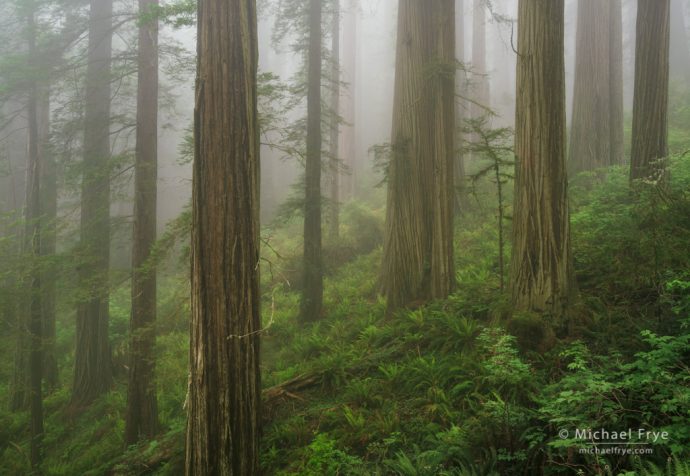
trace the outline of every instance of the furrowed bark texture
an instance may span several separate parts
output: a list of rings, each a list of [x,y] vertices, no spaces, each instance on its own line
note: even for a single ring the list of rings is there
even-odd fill
[[[516,115],[516,168],[513,227],[513,245],[511,271],[511,287],[514,309],[551,313],[557,318],[563,315],[576,296],[571,252],[565,159],[564,15],[563,0],[520,0],[518,22],[517,94]]]
[[[306,184],[305,190],[304,229],[303,289],[300,307],[300,318],[303,323],[317,320],[321,317],[323,297],[321,207],[321,147],[322,143],[321,130],[321,49],[322,38],[321,29],[322,6],[320,0],[310,0],[309,37],[307,115],[307,143],[305,176]]]
[[[440,0],[431,4],[414,0],[401,0],[399,5],[392,135],[392,154],[388,171],[388,188],[383,270],[383,283],[389,312],[417,300],[441,299],[448,295],[454,284],[453,250],[452,245],[454,190],[455,58],[455,27],[454,0]]]
[[[129,445],[136,443],[140,438],[153,438],[157,432],[158,418],[155,379],[156,268],[149,260],[156,238],[157,173],[158,75],[158,20],[150,20],[139,26],[137,117],[135,177],[135,195],[132,252],[132,301],[130,331],[130,360],[127,407],[125,421],[125,443]],[[139,0],[139,13],[147,13],[158,5],[158,0]]]
[[[652,178],[661,178],[663,171],[663,164],[659,161],[668,155],[668,108],[670,9],[669,0],[638,0],[636,35],[635,77],[634,91],[631,160],[631,179]]]
[[[619,163],[623,153],[622,78],[622,49],[620,0],[617,0],[618,12],[615,11],[615,2],[602,2],[598,0],[580,0],[578,4],[575,75],[570,143],[569,170],[573,173],[584,171]]]
[[[86,91],[81,216],[81,246],[83,255],[79,271],[80,286],[89,294],[78,305],[77,318],[75,364],[72,403],[76,405],[85,405],[109,390],[112,380],[111,358],[108,337],[109,303],[108,275],[110,251],[110,172],[109,168],[110,146],[109,128],[110,122],[110,71],[112,48],[112,0],[91,0],[90,7],[88,61],[86,76]]]
[[[198,59],[195,118],[195,157],[193,171],[193,204],[191,297],[190,370],[186,448],[186,475],[259,475],[259,449],[261,393],[259,359],[260,305],[259,282],[259,132],[257,118],[257,33],[255,0],[200,0],[198,12]]]

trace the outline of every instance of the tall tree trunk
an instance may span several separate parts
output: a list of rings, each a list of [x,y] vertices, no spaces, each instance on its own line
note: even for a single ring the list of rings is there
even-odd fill
[[[670,25],[670,59],[669,63],[670,71],[670,77],[679,81],[687,83],[690,79],[690,48],[688,44],[688,37],[684,19],[683,0],[671,0],[670,7],[671,8]]]
[[[489,80],[487,75],[486,56],[486,0],[473,0],[472,63],[472,96],[473,102],[470,108],[470,117],[475,120],[485,116],[487,112],[486,108],[490,107],[490,103]],[[473,133],[471,140],[473,143],[479,141],[479,138]]]
[[[610,165],[610,99],[609,88],[610,84],[609,65],[609,5],[597,0],[580,0],[577,4],[577,23],[575,73],[570,143],[569,169],[574,173]]]
[[[668,125],[668,106],[670,11],[669,0],[638,0],[636,35],[635,75],[633,109],[631,161],[631,180],[646,178],[659,179],[663,173],[662,159],[668,155],[667,135]]]
[[[110,248],[110,139],[109,135],[110,117],[110,82],[112,31],[112,0],[91,0],[89,22],[89,49],[87,59],[83,173],[81,207],[81,250],[83,254],[79,271],[80,285],[88,294],[78,306],[77,317],[75,367],[72,401],[74,405],[85,405],[109,390],[112,382],[111,358],[108,337],[109,303],[109,286],[108,279]]]
[[[43,344],[42,340],[43,330],[41,296],[41,275],[39,259],[41,254],[41,184],[40,141],[38,119],[38,86],[35,79],[31,80],[27,108],[28,130],[27,196],[25,210],[26,232],[25,241],[26,255],[31,257],[28,288],[30,293],[29,306],[29,342],[30,346],[29,365],[30,439],[30,460],[32,469],[37,471],[42,461],[43,419],[42,385],[43,371]],[[31,1],[27,9],[27,29],[29,68],[36,68],[36,45],[35,4]]]
[[[304,217],[304,275],[300,314],[301,320],[305,322],[318,320],[321,316],[323,295],[322,257],[321,205],[321,146],[322,142],[321,131],[321,18],[322,6],[320,0],[310,0],[309,15],[309,46],[308,67],[307,124],[306,179]]]
[[[516,310],[525,310],[549,313],[558,319],[564,316],[576,295],[571,251],[565,159],[565,88],[564,65],[564,0],[520,0],[518,18],[517,100],[516,111],[516,175],[514,192],[513,243],[511,270],[511,287],[513,304]]]
[[[340,112],[343,122],[340,138],[339,151],[345,166],[345,172],[341,177],[341,196],[345,199],[352,199],[355,195],[357,173],[356,154],[355,105],[356,93],[356,60],[358,0],[350,0],[343,19],[343,55],[341,67],[341,74],[347,87],[341,89]]]
[[[155,436],[158,425],[158,417],[155,382],[155,345],[156,295],[156,269],[154,263],[149,261],[156,238],[158,101],[158,19],[150,19],[139,26],[138,61],[137,124],[135,175],[135,196],[132,253],[132,267],[130,359],[127,407],[125,422],[125,443],[129,445],[136,443],[140,438],[151,438]],[[146,15],[158,6],[158,0],[139,0],[139,15]]]
[[[467,93],[466,89],[467,81],[465,70],[456,71],[456,96],[455,104],[456,110],[455,141],[456,155],[454,173],[456,211],[462,211],[466,204],[465,175],[465,171],[463,145],[464,137],[463,130],[467,104],[465,100]],[[455,42],[456,58],[458,62],[465,63],[465,47],[464,36],[465,32],[464,23],[464,0],[456,0],[455,33]]]
[[[193,198],[191,298],[192,314],[190,342],[190,370],[186,448],[186,475],[259,475],[259,451],[261,390],[260,371],[259,212],[259,129],[257,115],[257,30],[255,0],[201,0],[199,4],[197,44],[198,59],[195,118],[195,157],[193,169]]]
[[[455,160],[454,141],[455,109],[455,0],[439,0],[432,5],[414,0],[400,0],[399,4],[392,137],[392,154],[388,171],[388,194],[383,269],[384,292],[387,298],[388,313],[417,300],[442,299],[449,294],[454,284],[453,241],[454,167]]]
[[[56,253],[57,213],[57,176],[56,163],[50,149],[50,91],[48,87],[43,87],[39,94],[38,121],[39,152],[41,167],[41,209],[43,219],[41,237],[41,256],[52,257]],[[55,350],[56,328],[56,270],[47,263],[42,266],[43,270],[41,275],[43,319],[44,365],[43,374],[49,388],[54,389],[58,387],[58,368]]]
[[[610,62],[609,73],[610,117],[610,155],[609,163],[614,166],[623,164],[625,155],[624,134],[624,97],[623,74],[623,36],[622,13],[622,0],[609,0],[609,58]]]
[[[332,40],[331,49],[332,58],[331,69],[331,74],[332,88],[330,102],[330,107],[332,116],[330,121],[329,166],[331,184],[330,191],[330,198],[331,204],[329,226],[329,236],[331,240],[337,240],[339,236],[340,188],[339,143],[340,75],[340,7],[339,0],[334,0],[331,33]]]
[[[597,0],[580,0],[578,4],[575,76],[570,142],[569,170],[573,173],[589,170],[618,163],[623,153],[622,148],[623,121],[622,112],[622,75],[618,66],[622,67],[620,27],[620,0],[618,0],[618,10],[616,19],[615,2],[604,3]]]

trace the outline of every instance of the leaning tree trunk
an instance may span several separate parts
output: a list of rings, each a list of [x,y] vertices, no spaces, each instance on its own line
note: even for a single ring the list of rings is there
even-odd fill
[[[668,154],[667,136],[668,124],[669,49],[670,21],[670,9],[669,0],[638,0],[636,35],[635,75],[633,109],[631,164],[630,179],[661,179],[664,167],[662,161]]]
[[[152,438],[156,434],[158,423],[155,376],[156,267],[150,260],[156,236],[157,174],[158,74],[158,19],[150,19],[139,26],[137,116],[135,172],[135,196],[132,253],[132,267],[130,359],[128,393],[125,423],[125,444],[135,444],[140,438]],[[158,5],[158,0],[139,0],[139,15],[153,11]]]
[[[319,320],[322,311],[323,293],[322,258],[321,201],[321,49],[321,14],[322,6],[320,0],[311,0],[309,10],[309,46],[308,69],[307,118],[307,143],[305,180],[304,231],[303,288],[300,309],[300,319],[304,322]]]
[[[80,287],[88,294],[79,304],[77,314],[75,364],[72,403],[76,405],[85,405],[109,390],[112,380],[111,358],[108,337],[109,303],[108,277],[110,249],[110,179],[109,175],[110,139],[109,133],[110,117],[110,76],[112,32],[112,0],[91,0],[89,23],[89,49],[87,58],[83,172],[81,206],[81,261],[79,268]]]
[[[389,312],[413,302],[444,298],[449,294],[454,284],[453,243],[454,165],[455,161],[454,142],[455,111],[454,104],[455,80],[455,11],[454,0],[439,0],[431,4],[414,0],[401,0],[399,5],[392,135],[392,151],[388,171],[388,194],[383,269],[383,283]]]
[[[260,406],[261,402],[259,354],[260,312],[259,274],[259,130],[257,116],[257,31],[255,0],[201,0],[199,4],[197,40],[198,64],[195,117],[195,156],[193,169],[192,242],[190,366],[186,447],[186,475],[259,475]]]
[[[571,251],[565,159],[565,91],[564,68],[564,0],[520,0],[518,18],[517,98],[516,111],[516,177],[515,181],[511,275],[512,298],[515,309],[550,313],[556,318],[562,318],[576,295]]]

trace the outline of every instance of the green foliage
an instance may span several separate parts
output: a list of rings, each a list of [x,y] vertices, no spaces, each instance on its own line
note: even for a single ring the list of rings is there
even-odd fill
[[[319,476],[327,474],[332,475],[360,475],[363,468],[362,461],[358,458],[348,454],[336,446],[336,442],[326,434],[317,434],[314,439],[307,448],[306,455],[307,460],[304,466],[302,474],[309,476]]]

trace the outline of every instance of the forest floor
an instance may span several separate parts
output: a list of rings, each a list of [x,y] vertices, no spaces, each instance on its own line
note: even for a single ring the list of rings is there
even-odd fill
[[[299,220],[291,220],[264,231],[262,368],[265,393],[262,465],[266,474],[335,475],[486,475],[563,474],[690,475],[690,244],[690,161],[679,157],[672,161],[669,186],[642,185],[631,193],[625,168],[614,168],[577,177],[571,184],[573,248],[580,296],[568,321],[556,323],[549,315],[511,312],[508,297],[499,286],[497,230],[490,183],[478,188],[479,202],[456,220],[457,290],[447,299],[384,317],[385,304],[379,293],[383,209],[364,202],[345,206],[340,241],[326,244],[327,264],[323,320],[303,328],[295,320],[299,307]],[[62,385],[45,397],[45,475],[103,475],[181,474],[184,462],[185,397],[187,381],[189,295],[184,253],[181,259],[160,272],[157,383],[162,432],[156,440],[126,450],[123,445],[126,381],[125,354],[129,316],[129,289],[124,286],[114,291],[111,304],[111,336],[116,373],[114,390],[81,412],[69,407],[70,370],[72,366],[73,314],[67,305],[61,310],[58,339]],[[2,336],[0,407],[0,474],[28,474],[27,412],[8,413],[6,402],[12,362],[12,341]],[[620,444],[621,448],[646,448],[651,455],[589,454],[593,441],[576,436],[575,429],[632,430],[635,445]],[[636,433],[640,428],[669,435],[652,442]]]

